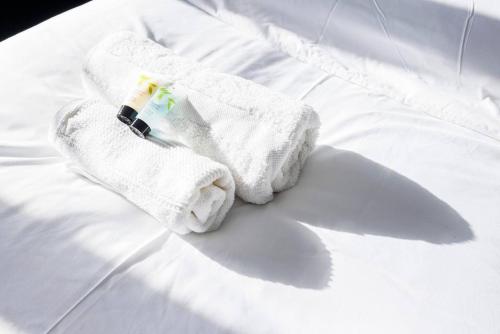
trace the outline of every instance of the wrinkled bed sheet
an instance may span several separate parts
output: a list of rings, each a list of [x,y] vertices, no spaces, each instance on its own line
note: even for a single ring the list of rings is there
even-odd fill
[[[493,133],[461,125],[474,111],[452,114],[453,120],[435,116],[399,99],[368,88],[337,71],[329,71],[316,60],[303,57],[291,47],[254,30],[278,26],[295,31],[275,20],[277,16],[252,14],[256,21],[237,20],[244,12],[219,11],[216,4],[201,2],[192,4],[176,1],[93,1],[0,43],[0,333],[146,333],[157,332],[214,333],[218,332],[301,333],[500,333],[500,148],[494,120],[486,125],[480,115],[478,123]],[[296,187],[278,195],[274,201],[264,206],[237,203],[219,231],[205,235],[178,236],[165,231],[156,221],[121,197],[71,172],[47,141],[47,127],[53,114],[70,100],[87,95],[81,80],[81,64],[87,51],[106,34],[119,30],[133,30],[157,41],[179,53],[224,72],[239,75],[296,98],[302,98],[317,110],[323,122],[317,148],[312,154]],[[495,80],[463,75],[469,86],[494,87]],[[327,41],[335,35],[326,30],[320,35],[300,32],[300,38]],[[313,26],[321,32],[320,22],[335,22],[329,9]],[[389,64],[381,50],[377,62]],[[472,102],[476,106],[486,103],[482,96]],[[374,2],[389,19],[380,0]],[[416,62],[406,60],[408,66],[417,71]],[[493,93],[487,103],[496,106]],[[430,63],[419,58],[419,67]],[[327,42],[320,50],[330,49]],[[350,50],[362,57],[369,55]]]

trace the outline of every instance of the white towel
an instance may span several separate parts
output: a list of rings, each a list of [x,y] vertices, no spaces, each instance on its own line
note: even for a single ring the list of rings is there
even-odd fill
[[[246,201],[259,204],[265,203],[273,199],[273,192],[278,192],[289,188],[295,184],[308,155],[314,146],[319,126],[319,119],[316,113],[311,107],[252,82],[235,76],[213,72],[202,65],[176,55],[170,50],[154,42],[129,32],[122,32],[110,36],[98,44],[90,53],[84,66],[84,72],[92,87],[98,90],[112,103],[116,106],[120,105],[127,92],[130,78],[142,71],[152,74],[166,82],[172,82],[188,92],[189,100],[194,107],[190,115],[185,115],[183,120],[178,119],[178,126],[184,123],[183,135],[191,147],[196,151],[228,166],[235,180],[237,195]]]
[[[117,109],[109,104],[94,100],[78,100],[61,109],[56,115],[49,134],[51,140],[62,154],[76,164],[82,170],[103,185],[120,194],[147,212],[173,231],[182,234],[192,231],[200,233],[216,229],[220,224],[233,203],[234,197],[234,182],[227,167],[206,157],[197,154],[189,148],[182,145],[155,142],[138,138],[122,123],[115,116]]]

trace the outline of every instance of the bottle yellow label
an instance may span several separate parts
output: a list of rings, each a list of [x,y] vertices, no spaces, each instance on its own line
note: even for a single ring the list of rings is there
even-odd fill
[[[132,108],[137,111],[140,111],[144,106],[152,95],[155,93],[159,86],[157,81],[143,74],[141,74],[138,79],[135,86],[129,91],[123,103],[123,104],[128,106]]]

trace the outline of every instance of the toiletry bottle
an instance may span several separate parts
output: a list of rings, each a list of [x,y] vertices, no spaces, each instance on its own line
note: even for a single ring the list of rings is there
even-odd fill
[[[168,122],[167,115],[175,109],[176,105],[182,105],[187,99],[187,95],[183,93],[177,88],[173,86],[162,86],[161,85],[137,116],[133,123],[131,124],[130,129],[137,135],[142,138],[145,138],[150,132],[152,128],[161,131],[168,127]]]
[[[136,117],[138,113],[144,106],[147,102],[150,97],[156,92],[159,86],[158,82],[150,77],[143,74],[141,74],[138,79],[135,85],[131,89],[128,93],[123,103],[118,112],[117,117],[119,120],[128,125],[132,124]]]

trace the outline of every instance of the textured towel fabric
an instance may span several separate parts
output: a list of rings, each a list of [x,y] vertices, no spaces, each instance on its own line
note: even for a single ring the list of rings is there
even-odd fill
[[[234,198],[234,182],[227,167],[206,157],[197,154],[188,147],[173,143],[169,144],[140,139],[115,117],[116,108],[106,103],[94,100],[72,102],[57,113],[49,134],[52,141],[60,152],[78,166],[83,173],[112,190],[120,194],[150,214],[173,231],[183,234],[193,231],[200,233],[216,229],[232,205]]]
[[[168,49],[152,41],[128,32],[121,32],[106,38],[91,51],[84,66],[85,76],[93,88],[101,92],[103,96],[116,106],[120,105],[127,92],[129,79],[141,71],[145,71],[158,77],[162,80],[173,83],[187,92],[192,108],[188,115],[180,115],[176,125],[182,129],[182,134],[192,149],[228,166],[235,180],[237,195],[246,201],[259,204],[265,203],[273,199],[273,193],[287,189],[295,184],[308,155],[314,146],[319,126],[319,119],[316,113],[311,107],[252,82],[235,76],[215,72],[202,65],[178,56]]]

